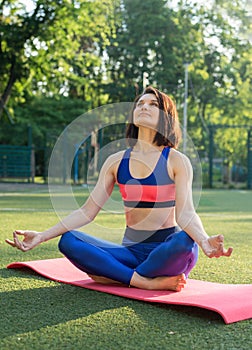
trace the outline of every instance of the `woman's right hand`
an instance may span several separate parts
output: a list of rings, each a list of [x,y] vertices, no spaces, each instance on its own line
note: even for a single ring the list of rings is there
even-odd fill
[[[42,237],[41,232],[33,231],[19,230],[15,230],[13,233],[13,241],[8,239],[5,240],[5,242],[12,246],[14,248],[16,248],[24,252],[25,252],[32,249],[42,242]],[[23,240],[19,240],[18,236],[23,236]]]

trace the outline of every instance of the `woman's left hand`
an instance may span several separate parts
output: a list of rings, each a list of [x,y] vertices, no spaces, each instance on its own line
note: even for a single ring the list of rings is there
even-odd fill
[[[212,236],[202,241],[200,245],[202,249],[206,256],[208,256],[210,258],[214,257],[218,258],[222,256],[224,256],[228,257],[232,254],[233,248],[230,247],[227,249],[224,248],[224,236],[222,235],[215,235],[217,236]]]

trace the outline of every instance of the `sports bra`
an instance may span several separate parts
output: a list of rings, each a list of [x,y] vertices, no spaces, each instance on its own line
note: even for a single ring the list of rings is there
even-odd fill
[[[168,174],[167,165],[168,156],[170,151],[170,147],[165,147],[162,152],[158,161],[152,173],[147,178],[133,178],[130,173],[129,165],[129,161],[132,148],[126,150],[119,165],[117,173],[117,183],[125,206],[135,208],[158,208],[175,207],[175,184]]]

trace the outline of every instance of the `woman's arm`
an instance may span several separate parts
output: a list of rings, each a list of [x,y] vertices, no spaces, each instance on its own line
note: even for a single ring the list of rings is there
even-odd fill
[[[84,205],[77,210],[74,211],[55,225],[43,232],[32,231],[24,230],[26,231],[17,230],[13,232],[13,241],[6,238],[6,243],[23,251],[29,250],[41,243],[61,235],[68,231],[79,228],[93,221],[96,216],[111,194],[115,183],[115,169],[118,156],[114,155],[108,158],[104,164],[100,172],[98,181],[94,189],[87,200]],[[23,241],[18,239],[18,235],[23,236]]]
[[[201,220],[195,210],[192,197],[192,185],[193,173],[191,163],[187,157],[179,152],[173,150],[171,157],[171,166],[173,170],[174,178],[176,189],[176,219],[177,223],[193,240],[197,242],[207,256],[211,257],[230,256],[232,252],[232,248],[224,249],[224,237],[220,235],[209,237],[204,228]]]

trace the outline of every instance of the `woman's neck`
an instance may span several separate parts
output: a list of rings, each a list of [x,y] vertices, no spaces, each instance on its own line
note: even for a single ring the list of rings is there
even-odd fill
[[[138,134],[138,140],[144,143],[147,143],[153,145],[153,141],[156,134],[156,130],[145,127],[139,127]]]
[[[137,142],[134,147],[134,151],[140,152],[145,154],[146,153],[155,152],[159,151],[159,152],[163,150],[164,146],[157,146],[157,144],[152,142],[154,139],[157,131],[156,130],[145,127],[139,127],[138,133],[138,137]]]
[[[144,140],[138,138],[137,142],[134,147],[134,151],[139,152],[144,154],[156,152],[160,152],[163,150],[164,146],[158,146],[151,141],[152,142],[147,142]]]

